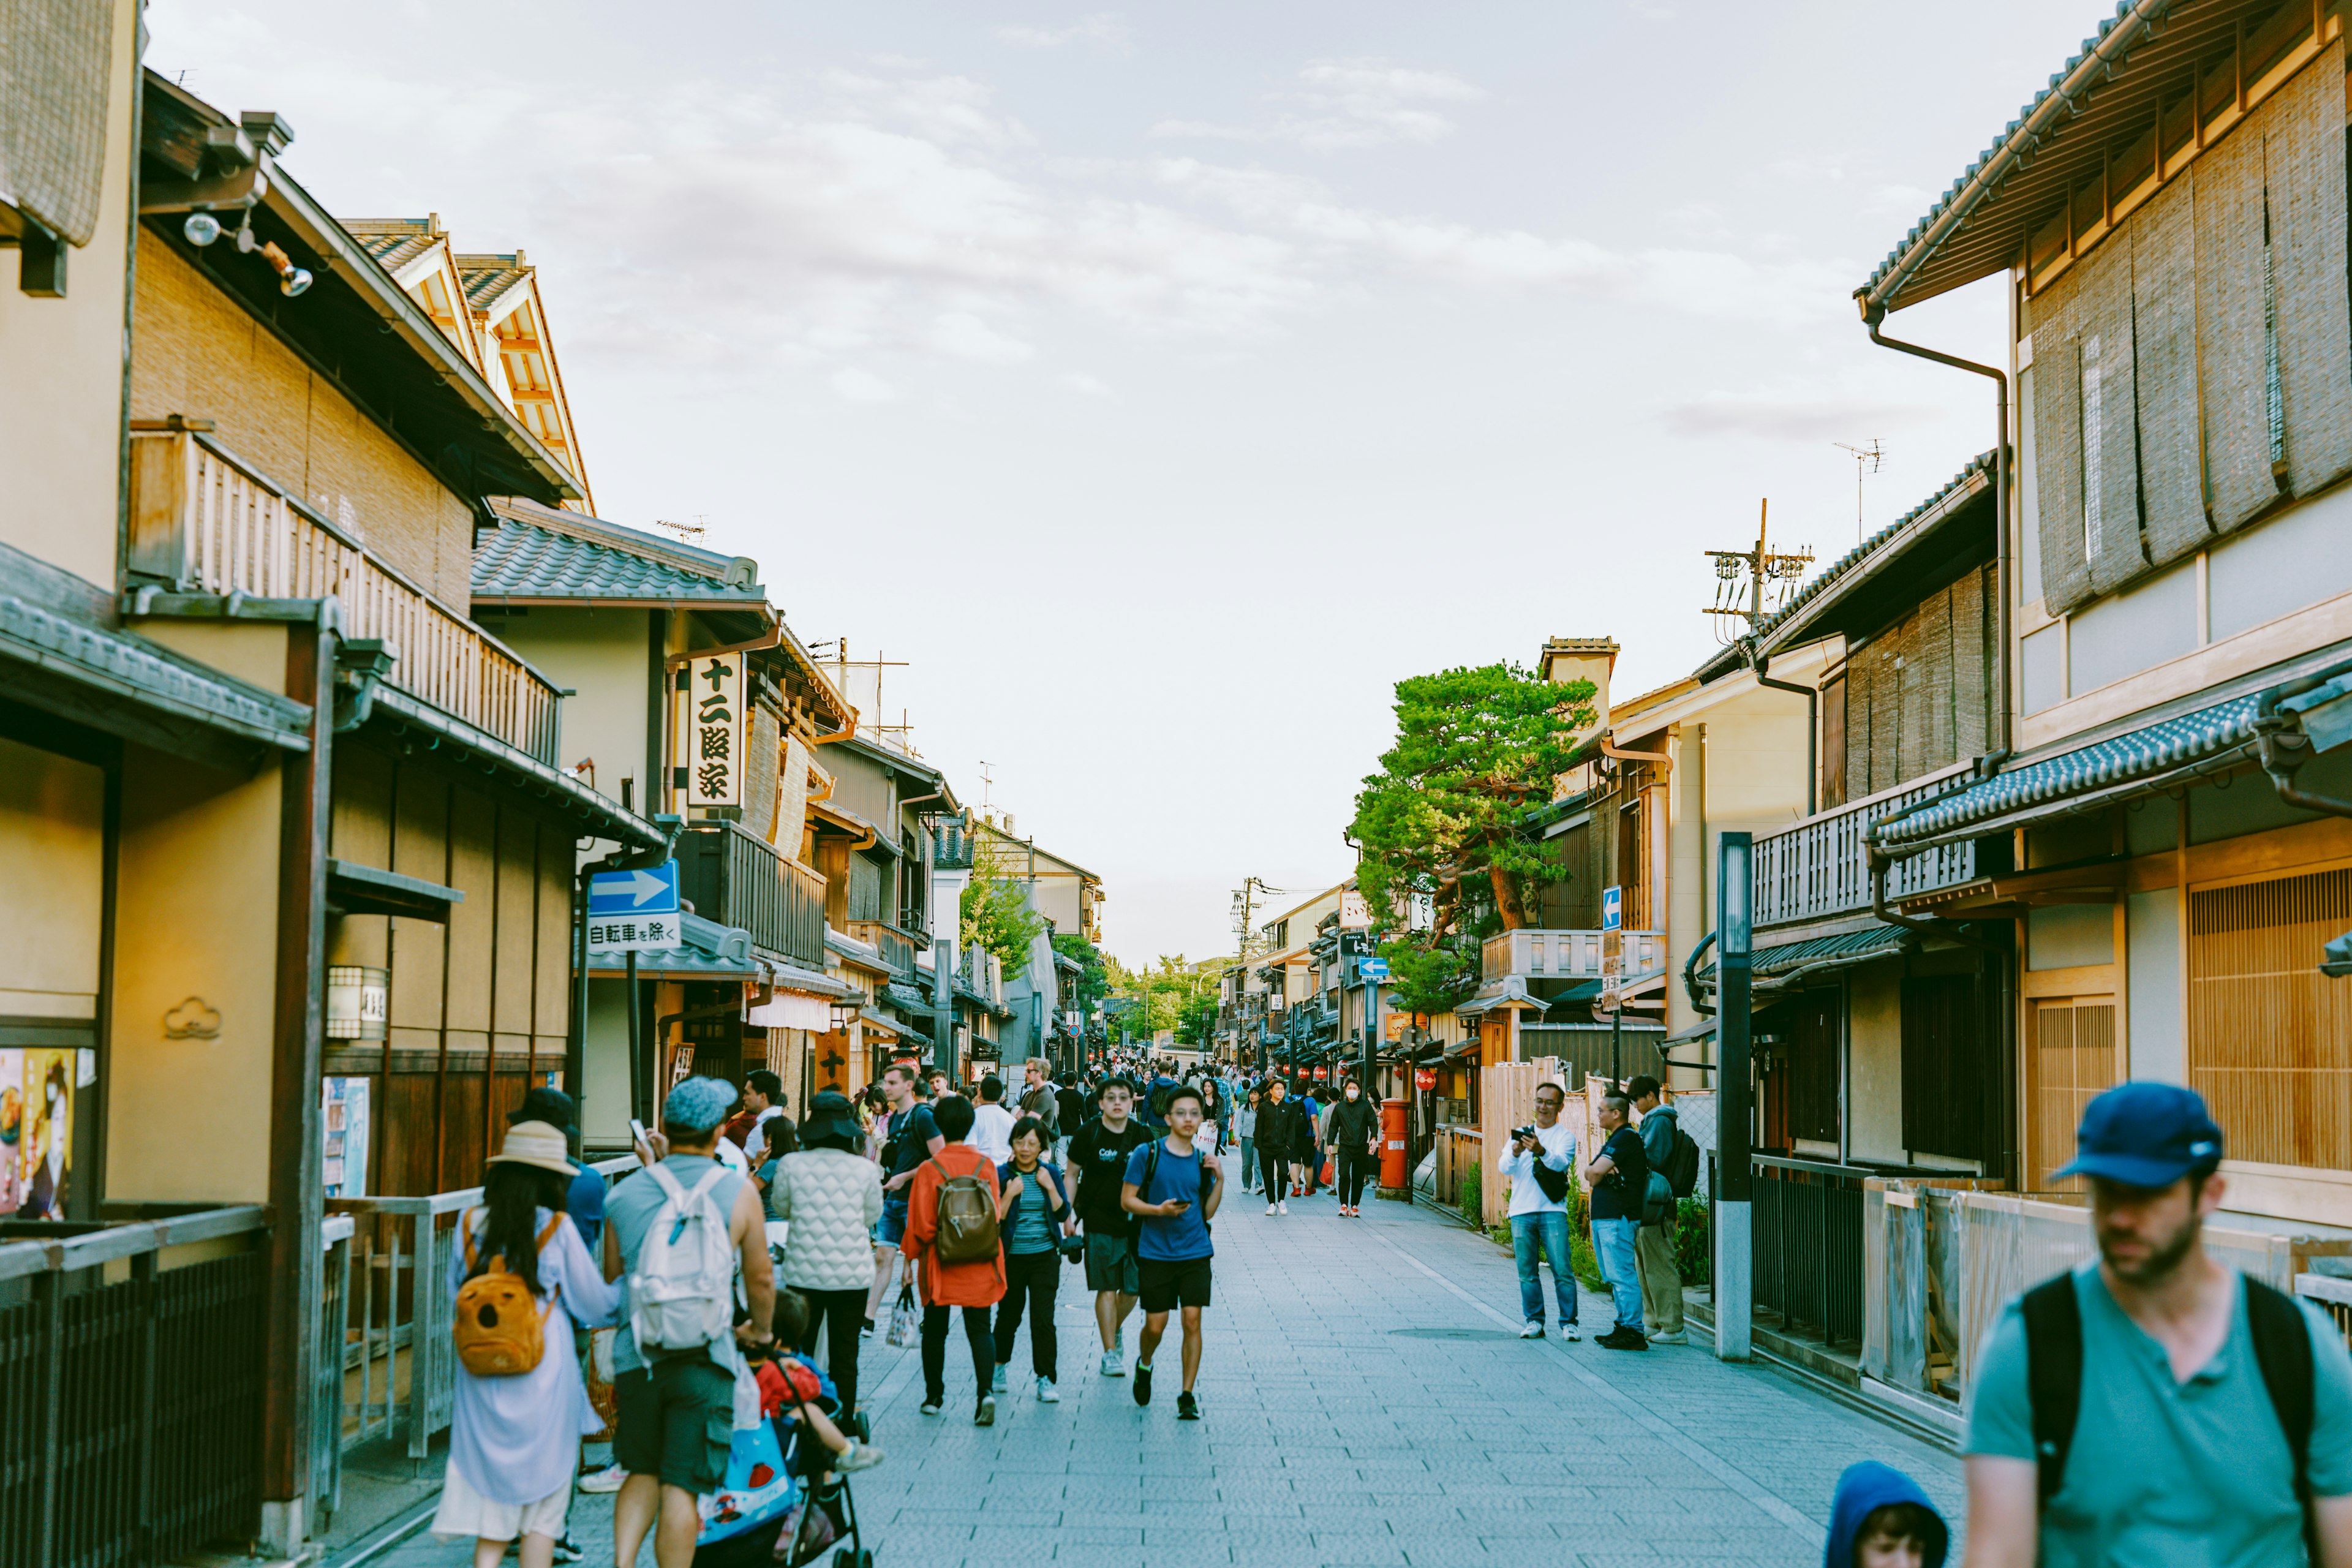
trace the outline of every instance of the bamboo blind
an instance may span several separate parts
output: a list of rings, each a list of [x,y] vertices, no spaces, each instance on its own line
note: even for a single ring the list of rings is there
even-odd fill
[[[2330,46],[2257,111],[2272,117],[2266,149],[2278,325],[2279,364],[2285,414],[2287,480],[2296,496],[2309,495],[2352,468],[2352,303],[2347,296],[2347,188],[2345,66],[2341,41]]]
[[[2087,1101],[2116,1082],[2115,1010],[2112,1000],[2044,1002],[2035,1009],[2034,1080],[2032,1092],[2032,1156],[2036,1191],[2078,1186],[2074,1178],[2060,1183],[2051,1174],[2073,1158],[2075,1130]]]
[[[2152,558],[2160,566],[2196,552],[2210,539],[2198,422],[2195,214],[2192,180],[2183,176],[2162,189],[2135,223],[2132,247],[2137,342],[2141,373],[2137,380],[2146,532]]]
[[[2231,1157],[2257,1162],[2331,1169],[2352,1169],[2352,994],[2317,971],[2322,945],[2352,923],[2352,867],[2190,892],[2189,1077],[2224,1131]]]

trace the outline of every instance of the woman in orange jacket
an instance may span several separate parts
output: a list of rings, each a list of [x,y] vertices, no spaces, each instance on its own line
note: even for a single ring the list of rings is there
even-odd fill
[[[978,1392],[974,1425],[991,1427],[995,1415],[992,1387],[995,1354],[990,1311],[1004,1294],[1006,1279],[1001,1241],[992,1258],[942,1264],[936,1256],[940,1185],[950,1178],[969,1176],[979,1180],[987,1191],[992,1213],[999,1187],[995,1165],[983,1151],[962,1142],[972,1128],[974,1113],[971,1101],[960,1096],[945,1096],[935,1104],[932,1114],[946,1145],[917,1168],[909,1190],[908,1223],[900,1247],[911,1270],[919,1269],[919,1295],[924,1306],[920,1353],[927,1394],[921,1413],[937,1416],[943,1407],[945,1352],[950,1309],[960,1308],[973,1361]]]

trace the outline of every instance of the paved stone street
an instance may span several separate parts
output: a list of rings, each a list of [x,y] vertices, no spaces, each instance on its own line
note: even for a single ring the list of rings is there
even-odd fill
[[[1368,1202],[1362,1220],[1340,1221],[1328,1194],[1269,1220],[1256,1203],[1230,1205],[1215,1227],[1219,1255],[1198,1426],[1175,1421],[1176,1338],[1160,1352],[1154,1405],[1139,1410],[1126,1381],[1099,1377],[1089,1310],[1076,1270],[1066,1271],[1060,1307],[1062,1404],[1039,1406],[1018,1374],[992,1430],[970,1426],[971,1387],[950,1342],[949,1414],[922,1418],[917,1357],[869,1341],[861,1364],[886,1464],[855,1480],[867,1544],[881,1563],[936,1567],[1077,1563],[1109,1568],[1473,1563],[1819,1563],[1834,1477],[1852,1460],[1875,1457],[1913,1472],[1958,1527],[1961,1496],[1958,1461],[1761,1369],[1720,1364],[1702,1343],[1627,1355],[1583,1343],[1517,1341],[1517,1285],[1508,1256],[1474,1234],[1406,1205]],[[572,1522],[589,1568],[610,1568],[609,1499],[579,1498]],[[419,1535],[379,1562],[390,1568],[464,1568],[469,1546]],[[1612,1321],[1605,1299],[1587,1293],[1580,1312],[1588,1333]],[[1028,1366],[1025,1333],[1013,1371]]]

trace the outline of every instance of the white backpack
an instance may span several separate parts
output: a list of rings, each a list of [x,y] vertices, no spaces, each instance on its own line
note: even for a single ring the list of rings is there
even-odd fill
[[[661,1164],[646,1168],[666,1197],[653,1217],[628,1285],[633,1335],[641,1355],[700,1349],[728,1333],[731,1328],[736,1252],[729,1235],[729,1220],[709,1194],[728,1173],[724,1167],[714,1168],[689,1192]]]

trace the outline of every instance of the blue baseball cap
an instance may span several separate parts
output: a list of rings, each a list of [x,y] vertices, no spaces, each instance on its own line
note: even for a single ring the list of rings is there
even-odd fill
[[[2166,1188],[2191,1173],[2209,1174],[2218,1167],[2223,1152],[2223,1132],[2210,1119],[2202,1097],[2186,1087],[2157,1082],[2135,1080],[2098,1094],[2086,1108],[2077,1132],[2077,1157],[2055,1175],[2083,1175],[2148,1189]]]
[[[710,1077],[697,1076],[686,1079],[670,1090],[663,1105],[664,1126],[696,1138],[722,1124],[739,1096],[732,1085]]]

